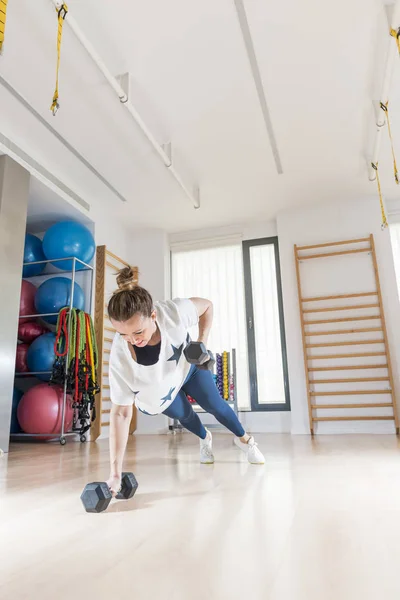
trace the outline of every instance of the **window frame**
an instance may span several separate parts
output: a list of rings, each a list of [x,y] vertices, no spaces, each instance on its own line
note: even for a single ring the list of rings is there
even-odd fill
[[[289,379],[284,314],[278,238],[277,236],[242,241],[243,265],[246,319],[247,339],[248,349],[250,401],[251,411],[282,412],[291,410]],[[254,327],[254,316],[252,286],[252,279],[250,255],[250,248],[263,245],[273,245],[275,258],[276,276],[278,302],[279,324],[281,343],[283,374],[284,381],[285,403],[259,403],[258,398],[256,347]]]

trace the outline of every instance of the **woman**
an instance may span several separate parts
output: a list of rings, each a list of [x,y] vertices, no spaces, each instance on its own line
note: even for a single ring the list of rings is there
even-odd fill
[[[264,458],[252,437],[247,435],[234,412],[220,396],[210,371],[191,365],[186,361],[183,351],[190,339],[187,329],[199,325],[199,340],[206,345],[212,324],[213,312],[212,302],[201,298],[182,299],[153,303],[151,295],[144,289],[136,285],[132,269],[128,267],[119,272],[117,279],[119,289],[112,296],[108,305],[108,315],[116,332],[111,350],[109,374],[112,405],[110,423],[110,450],[111,472],[108,484],[114,495],[120,487],[123,459],[128,437],[133,403],[143,413],[151,415],[163,413],[169,417],[178,419],[183,426],[200,438],[200,463],[214,463],[211,434],[203,425],[185,395],[191,395],[203,409],[214,416],[235,435],[235,443],[246,455],[251,464],[264,464]]]

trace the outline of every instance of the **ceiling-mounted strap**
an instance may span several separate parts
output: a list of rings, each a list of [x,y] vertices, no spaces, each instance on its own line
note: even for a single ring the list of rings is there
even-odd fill
[[[59,109],[59,91],[58,87],[59,79],[59,73],[60,61],[61,47],[63,27],[64,21],[66,16],[68,12],[68,8],[66,4],[62,4],[60,8],[56,9],[58,17],[57,47],[57,56],[56,79],[56,84],[52,104],[50,108],[54,117]]]
[[[0,53],[1,53],[4,42],[5,32],[6,20],[7,6],[8,0],[0,0]]]

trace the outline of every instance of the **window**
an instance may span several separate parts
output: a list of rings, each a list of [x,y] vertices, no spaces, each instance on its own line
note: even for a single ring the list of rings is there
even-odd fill
[[[245,280],[248,345],[250,381],[251,406],[252,410],[290,410],[290,403],[286,351],[279,257],[278,241],[276,237],[244,242],[243,247],[243,253]]]
[[[239,409],[249,409],[250,405],[245,306],[244,296],[242,250],[241,243],[233,245],[195,250],[173,252],[171,260],[172,286],[172,297],[192,297],[196,296],[208,298],[214,303],[214,321],[209,340],[209,347],[214,353],[236,348],[237,396]],[[198,331],[194,331],[190,333],[195,340]]]
[[[267,238],[222,246],[197,249],[173,250],[171,257],[172,297],[189,297],[198,296],[212,299],[214,306],[214,321],[209,342],[210,349],[215,352],[236,348],[236,363],[237,397],[239,410],[281,411],[290,409],[282,299],[277,238]],[[191,331],[192,338],[197,337],[197,331]]]

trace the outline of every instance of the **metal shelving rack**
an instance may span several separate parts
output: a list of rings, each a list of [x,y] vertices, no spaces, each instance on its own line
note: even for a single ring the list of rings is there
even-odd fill
[[[28,277],[23,277],[24,280],[39,278],[48,278],[56,276],[63,276],[68,274],[72,274],[71,279],[70,298],[69,309],[73,309],[74,293],[74,286],[76,279],[76,272],[90,272],[90,282],[89,291],[85,296],[86,305],[89,304],[87,313],[91,314],[92,310],[93,283],[94,275],[94,268],[91,266],[75,257],[66,257],[68,258],[55,259],[26,263],[22,266],[29,266],[41,264],[53,264],[64,261],[72,261],[72,270],[53,271]],[[45,437],[49,439],[58,440],[61,445],[65,445],[68,437],[78,435],[74,432],[65,432],[64,427],[64,422],[67,394],[67,378],[69,367],[68,360],[65,361],[65,379],[63,397],[61,421],[61,433],[48,433],[32,434],[23,432],[10,434],[10,438],[13,442],[22,439],[36,439]],[[37,314],[20,316],[19,319],[38,319],[51,316],[58,316],[58,313],[46,313],[42,314]],[[34,372],[15,373],[15,378],[26,377],[35,377],[40,373],[40,375],[51,374],[48,370],[47,372]],[[71,320],[69,320],[68,329],[68,337],[70,340],[71,334]],[[81,435],[80,442],[86,442],[86,435]],[[77,270],[77,264],[81,267]]]
[[[237,391],[236,368],[236,349],[232,349],[230,353],[231,355],[231,374],[233,377],[233,401],[224,400],[230,406],[238,417]],[[184,429],[181,425],[177,419],[170,419],[169,430],[170,431],[175,434],[178,431],[183,431]],[[196,403],[191,405],[195,412],[201,414],[207,414],[207,412],[203,409]],[[217,423],[215,424],[207,424],[207,429],[221,429],[222,425]]]

